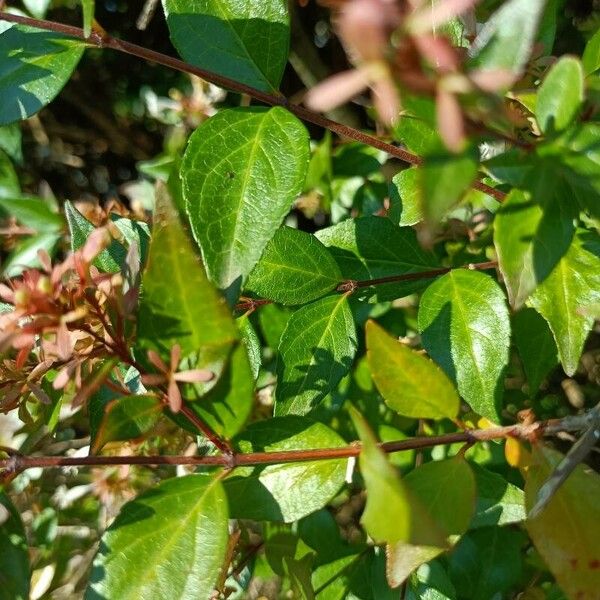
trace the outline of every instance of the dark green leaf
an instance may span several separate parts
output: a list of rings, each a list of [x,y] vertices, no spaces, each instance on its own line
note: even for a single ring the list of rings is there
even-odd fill
[[[154,224],[148,260],[142,281],[142,294],[139,311],[137,344],[142,350],[156,349],[167,359],[174,344],[180,345],[185,366],[192,369],[207,368],[219,373],[233,345],[239,338],[233,319],[224,300],[210,284],[173,207],[165,187],[161,186],[158,191],[154,215]]]
[[[342,459],[238,468],[224,483],[228,498],[232,518],[293,522],[325,506],[336,494],[344,482],[347,461]],[[243,452],[270,452],[342,447],[345,443],[343,439],[325,425],[297,416],[274,418],[252,424],[234,440],[234,446]]]
[[[532,306],[547,320],[557,345],[559,356],[566,373],[571,376],[576,370],[585,341],[595,319],[579,310],[583,307],[598,303],[600,299],[600,240],[597,234],[590,232],[578,231],[569,250],[549,276],[537,289],[531,298]]]
[[[500,268],[503,275],[511,305],[516,309],[520,308],[540,283],[545,280],[570,246],[574,233],[574,223],[558,201],[549,201],[542,207],[533,200],[530,195],[519,190],[511,190],[494,219],[494,240]]]
[[[559,364],[557,347],[547,323],[533,308],[525,308],[513,315],[513,332],[514,340],[520,356],[529,385],[529,392],[531,396],[536,394],[541,384],[550,371]]]
[[[475,463],[471,463],[471,467],[475,476],[477,495],[475,514],[470,525],[471,529],[495,525],[504,525],[525,520],[525,498],[524,493],[521,489],[505,480],[502,476],[486,469]]]
[[[536,117],[541,130],[546,134],[564,130],[576,117],[580,110],[584,99],[584,75],[581,62],[574,57],[564,56],[557,61],[550,69],[546,75],[537,93],[536,112]]]
[[[368,321],[366,329],[368,362],[373,379],[388,406],[403,416],[415,418],[429,418],[436,419],[457,417],[460,402],[457,392],[445,373],[432,361],[406,346],[387,333],[373,321]]]
[[[13,25],[4,30],[5,24],[0,29],[0,56],[2,56],[2,71],[0,75],[0,126],[16,121],[24,119],[36,113],[54,99],[68,80],[81,58],[85,45],[79,40],[55,32],[45,31],[21,25]]]
[[[600,565],[599,543],[600,537],[600,476],[589,467],[579,464],[574,471],[556,491],[549,503],[539,515],[526,521],[526,527],[537,549],[549,567],[561,587],[570,599],[592,600],[597,597]],[[527,510],[531,510],[537,500],[539,490],[564,457],[558,452],[537,444],[533,452],[533,464],[526,470],[526,484],[525,491]]]
[[[422,296],[419,309],[418,322],[424,347],[430,355],[457,384],[459,393],[475,411],[493,421],[498,422],[500,395],[503,387],[502,374],[507,363],[510,338],[510,322],[504,294],[498,285],[491,277],[479,272],[462,269],[456,269],[445,275],[430,286]]]
[[[316,301],[296,311],[290,318],[281,338],[278,350],[279,354],[277,368],[278,380],[276,390],[275,414],[305,414],[311,411],[340,381],[350,368],[357,346],[355,324],[345,295],[332,295]]]
[[[0,150],[4,151],[13,161],[19,164],[23,163],[22,144],[22,137],[19,123],[13,123],[0,127]]]
[[[346,220],[334,226],[318,231],[316,236],[331,252],[338,264],[344,279],[363,281],[370,279],[425,271],[435,269],[437,265],[434,256],[421,248],[417,240],[414,230],[408,227],[399,228],[388,219],[374,216]],[[389,300],[408,295],[423,288],[429,282],[422,280],[416,280],[379,285],[375,288],[365,288],[365,293],[376,294],[379,301]]]
[[[29,600],[30,570],[27,542],[22,522],[18,512],[4,492],[0,488],[0,600]]]
[[[149,431],[157,422],[162,412],[162,404],[155,395],[132,395],[115,399],[111,401],[102,408],[103,413],[98,428],[92,436],[92,452],[96,453],[107,443],[113,441],[124,441],[140,437]]]
[[[17,174],[7,154],[0,149],[0,198],[10,198],[19,197],[21,193],[21,190]]]
[[[220,479],[205,475],[191,475],[167,480],[123,506],[117,518],[102,537],[99,551],[94,561],[89,585],[85,596],[86,600],[142,598],[146,600],[197,600],[201,598],[210,598],[224,559],[228,536],[228,521],[227,502]]]
[[[420,181],[420,174],[418,168],[413,167],[401,171],[393,177],[390,189],[391,207],[388,215],[391,220],[401,226],[410,226],[420,222],[424,218],[421,200],[421,195],[419,187]]]
[[[435,560],[418,568],[409,581],[405,600],[456,600],[456,592],[452,583],[448,575],[439,561]]]
[[[476,67],[487,70],[509,70],[519,74],[529,59],[534,44],[537,28],[547,0],[509,0],[501,5],[499,9],[484,23],[469,51],[473,63]]]
[[[268,243],[258,263],[249,276],[246,288],[258,295],[285,305],[305,304],[324,295],[336,287],[342,279],[340,270],[329,252],[315,236],[289,227],[281,227]]]
[[[236,108],[222,111],[202,124],[191,137],[183,161],[181,171],[185,201],[194,236],[200,245],[206,269],[210,279],[220,288],[228,291],[229,300],[234,302],[246,278],[258,262],[268,242],[273,236],[291,207],[294,198],[301,192],[309,159],[309,142],[306,129],[295,117],[282,108]]]
[[[276,92],[287,61],[290,31],[287,5],[284,0],[262,0],[258,2],[248,2],[240,0],[162,0],[172,40],[184,60],[198,66],[267,92]]]

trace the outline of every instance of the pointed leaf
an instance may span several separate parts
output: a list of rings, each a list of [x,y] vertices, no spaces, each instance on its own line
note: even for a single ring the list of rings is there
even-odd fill
[[[145,358],[146,350],[153,349],[160,352],[164,360],[168,362],[172,346],[180,344],[184,366],[191,369],[206,368],[219,373],[228,354],[239,335],[225,301],[207,280],[204,270],[189,241],[164,186],[160,186],[157,193],[152,236],[147,264],[142,281],[142,293],[139,310],[137,344]]]
[[[411,226],[421,221],[424,217],[419,186],[420,184],[420,173],[417,167],[412,167],[401,171],[393,177],[390,189],[391,208],[388,215],[391,220],[401,226]]]
[[[62,217],[51,209],[48,203],[40,198],[19,196],[20,197],[0,197],[0,207],[16,218],[22,225],[29,227],[43,234],[55,231],[60,231],[64,226],[64,221]]]
[[[388,406],[403,416],[415,418],[429,418],[436,419],[457,417],[460,401],[454,386],[447,376],[434,362],[403,344],[390,335],[373,321],[368,321],[366,329],[367,357],[373,380]]]
[[[434,256],[420,247],[414,230],[408,227],[399,228],[388,219],[374,216],[346,220],[334,226],[318,231],[316,236],[331,252],[340,268],[343,278],[360,281],[377,278],[425,271],[434,269],[438,266]],[[365,288],[360,291],[370,295],[376,294],[378,301],[390,300],[411,294],[427,285],[431,280],[414,280],[380,285],[370,288]]]
[[[287,61],[290,29],[287,5],[283,0],[262,0],[258,2],[241,2],[237,0],[162,0],[173,44],[185,61],[266,92],[276,92]]]
[[[347,460],[337,459],[238,468],[224,482],[232,518],[290,522],[295,521],[325,506],[337,493],[344,482]],[[344,440],[327,426],[298,416],[272,418],[252,424],[232,442],[241,452],[270,452],[340,447],[345,445]]]
[[[95,0],[81,0],[83,15],[83,24],[84,36],[88,38],[91,33],[92,29],[92,24],[94,19],[95,7]]]
[[[459,393],[475,411],[493,421],[499,421],[499,402],[502,389],[502,374],[507,363],[510,338],[510,322],[504,294],[496,282],[490,277],[479,272],[457,268],[436,281],[426,290],[421,299],[418,317],[418,323],[424,346],[428,353],[457,384]]]
[[[558,262],[567,251],[574,235],[573,221],[558,201],[547,202],[543,207],[538,204],[527,194],[519,190],[511,190],[494,219],[494,240],[500,268],[504,278],[511,304],[516,309],[520,308],[539,284],[546,279]]]
[[[600,30],[597,31],[587,43],[582,58],[583,67],[586,76],[596,71],[600,68]]]
[[[306,129],[295,117],[282,108],[265,109],[252,107],[223,110],[202,124],[191,136],[182,164],[181,172],[185,202],[194,236],[199,243],[209,278],[220,288],[226,290],[231,301],[235,300],[246,278],[257,263],[267,244],[279,227],[297,195],[301,192],[309,160],[309,142]]]
[[[569,598],[584,600],[592,600],[597,597],[600,568],[600,505],[598,501],[600,494],[600,476],[587,466],[580,463],[574,471],[556,491],[546,507],[536,518],[526,520],[526,526],[536,547],[563,590]],[[564,457],[558,452],[537,444],[533,451],[533,463],[525,472],[526,484],[525,490],[527,509],[530,510],[536,502],[539,490]]]
[[[99,421],[96,431],[92,431],[92,452],[96,453],[107,443],[113,441],[124,441],[140,437],[153,428],[162,413],[162,404],[155,395],[133,395],[114,399],[102,407],[103,413]]]
[[[2,56],[2,71],[0,75],[0,126],[32,116],[53,100],[67,82],[82,56],[85,44],[79,40],[57,33],[37,29],[22,25],[7,25],[3,22],[0,28],[0,56]]]
[[[518,350],[529,385],[529,394],[532,396],[536,394],[541,384],[551,370],[559,364],[558,351],[552,333],[543,317],[532,308],[524,308],[513,316],[513,333],[515,344]]]
[[[228,520],[227,503],[220,479],[204,475],[190,475],[167,480],[124,505],[116,519],[102,537],[99,551],[94,560],[90,581],[85,596],[86,600],[101,598],[117,598],[124,600],[129,598],[191,600],[210,597],[224,560],[228,536]]]
[[[548,71],[538,91],[535,113],[540,129],[547,134],[564,130],[570,125],[580,111],[584,98],[584,75],[581,62],[575,57],[563,56]]]
[[[509,0],[501,5],[499,9],[487,20],[479,32],[469,51],[475,65],[479,68],[490,70],[505,69],[520,74],[523,68],[529,59],[534,44],[537,29],[547,0]]]
[[[547,320],[557,345],[559,356],[566,373],[570,376],[575,372],[586,338],[594,323],[594,318],[579,310],[583,307],[598,303],[600,299],[600,240],[594,232],[578,231],[569,250],[549,276],[537,289],[531,298],[532,306]]]
[[[315,236],[290,227],[281,227],[268,243],[258,263],[249,276],[246,289],[258,295],[285,305],[304,304],[321,297],[336,287],[343,280],[337,264],[327,249]]]
[[[281,338],[278,351],[276,399],[275,414],[305,414],[311,411],[328,393],[334,389],[350,368],[357,346],[356,332],[354,322],[347,298],[343,295],[332,295],[316,301],[296,311],[290,318]]]
[[[19,513],[10,500],[0,488],[0,600],[28,600],[30,585],[30,570],[27,539]]]

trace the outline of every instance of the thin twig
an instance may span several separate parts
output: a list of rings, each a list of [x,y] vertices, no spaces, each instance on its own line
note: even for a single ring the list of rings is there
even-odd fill
[[[424,164],[422,157],[354,128],[329,119],[300,105],[290,103],[288,99],[279,92],[268,93],[210,71],[195,66],[180,60],[126,41],[115,38],[105,33],[92,32],[91,36],[86,39],[81,28],[51,21],[35,19],[18,15],[2,12],[0,16],[0,20],[21,24],[59,33],[80,39],[93,46],[112,49],[189,74],[195,75],[220,87],[226,88],[238,93],[247,95],[259,101],[272,106],[282,106],[301,119],[331,131],[342,137],[357,141],[381,150],[407,164],[416,165]],[[501,203],[507,194],[476,179],[471,187],[487,194]]]

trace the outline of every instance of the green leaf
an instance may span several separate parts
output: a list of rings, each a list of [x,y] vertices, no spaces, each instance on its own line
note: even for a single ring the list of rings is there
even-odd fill
[[[411,226],[423,220],[424,216],[421,201],[421,195],[419,187],[420,179],[420,174],[419,169],[415,167],[402,170],[393,177],[390,189],[391,208],[388,215],[391,220],[401,226]]]
[[[522,560],[522,548],[526,539],[519,530],[495,526],[482,528],[470,532],[463,537],[449,556],[449,571],[459,597],[471,600],[486,600],[509,597],[508,591],[520,581],[523,567]]]
[[[278,350],[277,377],[277,385],[275,395],[275,414],[307,414],[331,391],[335,388],[345,374],[349,371],[357,347],[356,330],[346,295],[332,295],[316,301],[301,308],[292,314],[281,337]]]
[[[267,244],[279,227],[297,195],[301,192],[309,159],[309,141],[306,129],[295,117],[282,108],[265,109],[252,107],[223,110],[202,124],[191,136],[182,164],[181,172],[185,202],[194,236],[200,245],[206,269],[210,279],[221,289],[227,290],[230,301],[234,302],[246,278],[258,262]]]
[[[367,356],[370,370],[374,381],[388,406],[402,416],[433,419],[454,418],[458,413],[460,402],[457,392],[445,373],[432,361],[401,343],[373,321],[368,321],[366,329]]]
[[[448,575],[439,561],[435,560],[419,567],[410,580],[405,598],[405,600],[456,600],[456,592],[452,583]]]
[[[555,339],[563,368],[568,375],[573,375],[576,370],[585,340],[594,323],[594,319],[579,309],[600,302],[600,240],[597,234],[580,230],[576,234],[571,247],[549,276],[537,289],[531,298],[531,304],[547,321]]]
[[[81,0],[83,15],[83,25],[84,35],[86,38],[90,36],[92,30],[92,26],[94,18],[95,8],[95,0]]]
[[[124,505],[116,519],[102,537],[99,551],[94,560],[90,582],[85,595],[86,600],[95,600],[100,598],[160,600],[166,598],[173,600],[193,600],[210,597],[224,560],[228,536],[228,515],[226,499],[220,479],[206,475],[191,475],[167,480]]]
[[[558,365],[558,352],[552,333],[543,317],[532,308],[525,308],[513,315],[513,333],[515,344],[519,353],[528,382],[530,396],[535,395],[544,379],[552,369]]]
[[[180,344],[184,365],[190,369],[208,368],[219,373],[233,345],[239,338],[233,319],[224,300],[207,280],[205,273],[179,220],[178,216],[164,185],[159,185],[154,214],[154,223],[147,264],[142,280],[142,294],[139,308],[137,344],[141,350],[153,349],[159,351],[166,361],[174,344]]]
[[[262,361],[262,349],[260,340],[254,327],[250,320],[249,315],[244,315],[236,319],[236,321],[242,337],[242,341],[246,348],[249,364],[255,381],[258,377]]]
[[[290,31],[289,17],[285,0],[262,0],[258,2],[248,2],[241,0],[162,0],[172,41],[180,54],[187,62],[266,92],[276,92],[287,61]]]
[[[419,190],[421,195],[421,204],[423,213],[430,223],[435,224],[439,223],[449,210],[458,203],[469,189],[477,175],[479,164],[479,155],[476,147],[471,147],[459,154],[440,152],[431,154],[425,157],[423,165],[417,169]]]
[[[38,19],[44,19],[46,15],[52,0],[23,0],[24,5],[31,15]]]
[[[101,407],[102,415],[96,430],[92,432],[92,442],[91,451],[95,454],[107,443],[113,441],[125,441],[140,437],[152,429],[162,413],[162,404],[155,395],[132,395],[115,399]]]
[[[195,413],[219,435],[226,438],[230,438],[239,432],[250,416],[254,402],[255,379],[249,361],[247,349],[244,343],[240,343],[235,347],[223,372],[213,387],[206,391],[198,386],[185,386],[183,390],[183,397],[190,401],[187,405],[188,409]],[[183,428],[196,433],[197,431],[182,414],[170,415],[173,420]]]
[[[489,70],[508,70],[520,74],[529,59],[534,44],[537,29],[547,0],[510,0],[501,5],[499,9],[484,23],[469,51],[473,65],[479,68]]]
[[[584,75],[581,62],[574,57],[564,56],[559,59],[548,71],[537,93],[536,112],[536,117],[541,130],[547,134],[563,130],[567,128],[579,113],[584,99]]]
[[[0,127],[0,150],[4,151],[12,160],[18,164],[22,164],[23,160],[22,147],[22,136],[19,123],[13,123],[11,124]]]
[[[583,69],[586,76],[597,71],[600,67],[600,28],[586,44],[582,58]]]
[[[23,225],[33,229],[40,233],[47,233],[55,231],[59,231],[63,228],[64,222],[63,218],[58,214],[52,211],[47,202],[39,198],[33,197],[24,197],[0,197],[0,207],[13,216]]]
[[[536,517],[527,519],[526,526],[536,547],[564,592],[570,599],[593,600],[598,594],[598,576],[600,567],[599,542],[600,536],[600,477],[589,467],[580,463],[566,480],[556,491],[546,508]],[[558,452],[538,444],[533,448],[533,463],[525,472],[526,482],[525,492],[527,509],[530,510],[536,502],[539,490],[565,456]]]
[[[293,522],[325,506],[337,493],[344,482],[347,460],[337,459],[238,468],[223,482],[229,501],[231,517],[244,519]],[[254,423],[233,440],[234,446],[242,452],[271,452],[343,447],[346,443],[339,435],[326,426],[303,417],[288,416],[274,418]]]
[[[7,154],[0,150],[0,198],[20,197],[21,191],[18,177],[10,159]]]
[[[509,316],[504,295],[496,282],[490,277],[479,272],[457,268],[436,281],[426,290],[421,299],[418,317],[418,324],[424,346],[428,353],[457,384],[459,393],[476,412],[495,422],[499,421],[499,403],[503,387],[502,374],[508,362],[510,335]]]
[[[318,231],[315,236],[328,247],[339,266],[344,279],[363,281],[376,278],[420,272],[434,269],[438,266],[434,256],[420,248],[414,229],[407,227],[399,228],[388,219],[374,216],[346,220],[334,226]],[[378,301],[390,300],[411,294],[429,284],[427,280],[416,280],[385,284],[369,288],[364,288],[363,292],[371,295],[375,294]]]
[[[315,236],[290,227],[281,227],[268,243],[258,263],[249,276],[246,289],[258,295],[285,305],[305,304],[324,295],[335,288],[342,280],[341,273],[336,263],[329,252]]]
[[[0,75],[0,125],[4,125],[33,115],[54,99],[68,80],[82,56],[85,44],[79,40],[54,32],[40,30],[22,25],[12,25],[8,29],[0,30],[0,56],[2,56],[2,71]]]
[[[28,600],[30,587],[30,570],[27,540],[22,522],[18,512],[8,497],[0,488],[0,600]]]
[[[19,275],[27,268],[41,268],[41,264],[38,256],[38,250],[45,250],[49,255],[53,254],[58,244],[62,237],[60,233],[45,233],[29,237],[19,243],[2,266],[5,277],[15,277]]]
[[[513,308],[519,309],[540,283],[546,279],[570,246],[574,233],[573,221],[558,201],[547,201],[543,207],[536,203],[527,193],[514,189],[509,193],[494,219],[494,240],[500,268],[507,288],[509,299]]]
[[[477,500],[475,514],[470,525],[470,529],[496,525],[500,526],[523,521],[525,517],[525,495],[521,489],[505,480],[502,476],[486,469],[475,463],[470,464],[474,474],[477,492]]]

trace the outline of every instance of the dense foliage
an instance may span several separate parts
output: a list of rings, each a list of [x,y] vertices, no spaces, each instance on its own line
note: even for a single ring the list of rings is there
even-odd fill
[[[600,593],[600,483],[596,445],[600,428],[600,47],[599,16],[564,0],[326,0],[320,3],[273,0],[169,0],[145,2],[134,44],[116,38],[128,27],[107,15],[129,9],[114,2],[25,0],[0,12],[0,215],[3,237],[0,300],[0,600],[82,598],[90,600],[243,598],[483,600],[594,600]],[[65,24],[82,8],[83,28]],[[82,114],[93,126],[80,129]]]

